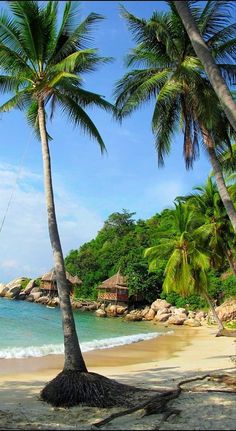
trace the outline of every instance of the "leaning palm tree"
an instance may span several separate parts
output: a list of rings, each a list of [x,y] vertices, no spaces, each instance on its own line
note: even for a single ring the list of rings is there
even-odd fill
[[[190,39],[194,49],[198,57],[201,61],[212,85],[224,108],[224,110],[229,120],[236,131],[236,104],[225,81],[224,80],[208,46],[204,41],[188,6],[188,2],[179,0],[174,2],[176,8]],[[225,6],[225,2],[208,2],[207,8],[213,10],[219,7]],[[231,27],[232,34],[236,29],[235,22]],[[236,4],[232,4],[232,8],[234,8]],[[227,1],[227,6],[230,4]]]
[[[52,248],[63,326],[65,359],[63,371],[54,379],[45,386],[41,393],[42,399],[56,406],[71,406],[81,402],[86,404],[103,406],[115,403],[119,385],[114,387],[114,383],[104,377],[88,372],[81,351],[76,331],[70,300],[69,290],[66,278],[63,254],[58,229],[54,200],[49,144],[50,137],[47,131],[47,123],[48,107],[52,117],[57,104],[63,113],[68,115],[69,120],[97,141],[103,153],[105,145],[96,127],[85,109],[92,106],[111,111],[113,107],[99,95],[88,91],[82,88],[82,77],[84,73],[93,71],[108,59],[99,57],[95,49],[87,48],[91,37],[90,33],[94,26],[102,17],[92,12],[84,21],[78,22],[78,13],[75,8],[76,4],[69,1],[65,2],[63,16],[58,27],[58,1],[50,1],[41,5],[35,1],[11,1],[9,4],[11,15],[2,10],[0,17],[0,66],[2,74],[0,78],[0,88],[2,92],[13,93],[12,97],[0,107],[0,112],[6,112],[16,108],[26,111],[27,120],[34,129],[41,142],[49,235]]]
[[[199,154],[199,143],[203,142],[213,168],[220,195],[233,226],[236,232],[236,211],[228,192],[217,155],[231,145],[229,144],[234,132],[206,75],[200,61],[196,56],[181,20],[173,4],[169,2],[171,10],[165,13],[154,12],[150,20],[137,18],[122,7],[122,13],[127,22],[137,44],[127,58],[127,66],[136,68],[128,73],[117,83],[115,91],[116,101],[120,120],[130,114],[143,104],[153,100],[154,108],[152,119],[152,127],[155,138],[155,144],[158,155],[159,164],[163,165],[165,156],[171,151],[171,138],[180,125],[184,136],[184,146],[183,150],[187,168],[192,167],[193,163]],[[203,10],[194,7],[194,16],[207,44],[212,47],[212,51],[220,69],[227,81],[234,82],[236,67],[232,63],[236,46],[236,39],[232,25],[225,26],[224,11],[219,7],[214,10],[206,6]],[[214,1],[208,1],[206,5],[218,3]]]
[[[199,235],[195,229],[199,222],[198,217],[187,204],[179,203],[175,205],[175,210],[173,214],[174,223],[176,230],[176,236],[173,238],[163,238],[158,245],[149,248],[145,250],[144,255],[148,258],[150,271],[155,271],[158,260],[164,256],[168,259],[164,273],[163,291],[167,293],[173,291],[178,293],[183,296],[187,296],[193,294],[197,294],[205,298],[212,312],[214,318],[218,325],[219,333],[224,329],[223,325],[216,312],[208,293],[208,281],[207,272],[210,267],[210,262],[209,255],[206,249],[199,240]]]

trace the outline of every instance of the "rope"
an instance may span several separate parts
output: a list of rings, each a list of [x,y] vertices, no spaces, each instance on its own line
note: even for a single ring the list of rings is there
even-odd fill
[[[20,159],[19,167],[17,173],[14,187],[13,187],[7,204],[6,209],[1,222],[0,227],[0,234],[1,234],[10,206],[16,191],[17,185],[17,183],[21,175],[23,167],[23,164],[25,160],[26,153],[29,147],[30,141],[30,136],[29,136],[26,141],[25,147],[24,147],[22,155]],[[31,133],[30,135],[32,135],[32,130]]]

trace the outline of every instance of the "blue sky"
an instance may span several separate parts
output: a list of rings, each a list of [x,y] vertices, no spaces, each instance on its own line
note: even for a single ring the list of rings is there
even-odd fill
[[[153,105],[150,103],[119,124],[106,112],[94,110],[90,114],[105,142],[108,153],[102,156],[96,142],[92,141],[79,130],[70,125],[58,114],[48,128],[53,138],[51,145],[52,165],[58,221],[64,255],[72,249],[78,248],[83,243],[93,238],[111,213],[125,209],[136,213],[136,218],[146,219],[165,208],[172,206],[174,197],[190,192],[192,187],[203,183],[211,169],[203,150],[199,160],[191,171],[186,171],[182,155],[182,137],[179,133],[174,138],[172,151],[163,168],[158,167],[150,123]],[[26,124],[23,114],[17,111],[1,116],[0,165],[0,225],[6,211],[11,194],[13,195],[0,236],[0,282],[7,282],[18,276],[38,277],[51,268],[53,264],[48,236],[43,186],[41,151],[39,144]],[[98,47],[101,55],[114,57],[114,61],[101,67],[97,72],[85,76],[84,88],[104,95],[108,101],[113,101],[112,95],[114,84],[125,73],[124,58],[134,43],[124,21],[119,14],[119,3],[123,3],[129,11],[141,17],[149,18],[154,9],[163,10],[167,8],[164,2],[138,1],[87,1],[81,2],[80,9],[81,18],[85,18],[90,12],[96,12],[105,16],[105,20],[100,23],[94,33],[94,47]],[[0,8],[5,7],[1,1]]]

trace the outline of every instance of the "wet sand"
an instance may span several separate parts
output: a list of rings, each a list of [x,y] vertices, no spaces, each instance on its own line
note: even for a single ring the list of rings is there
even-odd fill
[[[154,339],[114,348],[88,352],[84,354],[85,360],[89,371],[93,371],[115,379],[121,382],[131,384],[138,387],[157,390],[175,387],[179,381],[193,376],[211,373],[218,374],[235,374],[236,368],[233,359],[236,354],[236,343],[234,338],[220,337],[215,337],[216,327],[203,327],[197,328],[175,327],[172,334],[158,337]],[[91,429],[93,423],[100,418],[109,413],[103,409],[98,409],[83,407],[76,407],[70,410],[60,409],[54,409],[38,399],[39,392],[47,381],[56,376],[63,366],[63,356],[57,355],[50,355],[40,358],[12,359],[0,359],[0,429]],[[183,394],[176,402],[187,408],[188,417],[176,418],[172,424],[163,423],[160,429],[217,429],[234,430],[236,421],[235,394],[222,393],[215,395],[190,393],[190,395]],[[160,415],[154,415],[145,418],[134,417],[116,420],[112,425],[108,425],[102,429],[154,429],[153,420],[159,420]],[[212,417],[214,407],[217,411],[216,416]],[[143,428],[137,428],[141,422]]]

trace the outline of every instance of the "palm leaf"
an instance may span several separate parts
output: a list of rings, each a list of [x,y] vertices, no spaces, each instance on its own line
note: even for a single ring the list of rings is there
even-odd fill
[[[100,149],[102,153],[106,151],[106,148],[101,136],[96,127],[88,115],[73,99],[66,95],[61,93],[56,89],[55,94],[60,105],[63,113],[67,115],[70,120],[77,126],[78,126],[87,134],[98,142]]]

